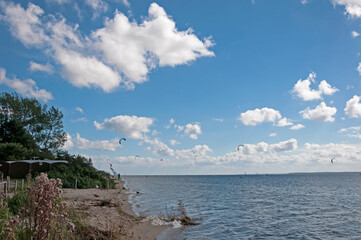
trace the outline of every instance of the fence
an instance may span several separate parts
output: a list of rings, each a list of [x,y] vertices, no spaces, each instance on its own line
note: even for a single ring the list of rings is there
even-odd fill
[[[23,190],[25,185],[25,183],[24,179],[19,180],[15,180],[11,181],[10,177],[7,177],[5,182],[3,179],[3,177],[1,177],[0,188],[0,198],[1,196],[6,198],[7,197],[9,193],[15,193],[20,190]]]

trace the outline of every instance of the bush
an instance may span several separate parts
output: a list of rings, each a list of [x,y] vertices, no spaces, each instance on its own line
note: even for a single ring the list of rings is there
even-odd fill
[[[77,186],[79,189],[94,188],[97,186],[102,188],[106,188],[107,181],[104,175],[93,167],[88,165],[84,166],[77,165],[73,165],[69,163],[69,166],[61,165],[54,167],[54,169],[48,172],[49,177],[54,178],[58,178],[62,180],[63,186],[65,188],[74,188],[75,180],[77,180]],[[110,186],[114,185],[114,181],[110,179]]]
[[[1,218],[0,223],[0,239],[12,240],[15,239],[34,239],[38,240],[55,239],[73,239],[73,235],[69,235],[74,231],[74,224],[68,220],[68,211],[65,202],[61,201],[60,196],[62,191],[61,188],[62,184],[60,179],[49,179],[46,174],[42,173],[36,179],[35,185],[27,188],[25,195],[21,192],[15,199],[7,200],[12,203],[12,207],[5,202],[0,208],[0,214]],[[23,206],[19,214],[20,215],[10,216],[10,208],[14,208],[14,212],[19,210],[19,209],[22,204]]]

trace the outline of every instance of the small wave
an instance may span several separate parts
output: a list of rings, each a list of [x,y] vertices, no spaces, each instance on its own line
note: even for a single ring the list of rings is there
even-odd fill
[[[182,226],[180,221],[176,220],[172,221],[168,221],[160,218],[156,216],[149,216],[145,218],[145,221],[151,221],[149,222],[153,225],[160,226],[173,226],[173,228],[180,228]]]

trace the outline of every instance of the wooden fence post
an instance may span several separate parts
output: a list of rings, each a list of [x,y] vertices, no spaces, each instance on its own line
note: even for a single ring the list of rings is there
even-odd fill
[[[4,189],[5,199],[7,195],[7,191],[8,185],[7,187],[7,182],[4,182]]]
[[[15,187],[14,192],[18,191],[17,190],[17,187],[18,183],[16,179],[15,181]]]
[[[24,179],[22,179],[21,184],[21,188],[23,191],[24,185]]]
[[[77,189],[77,179],[75,179],[75,189]]]
[[[109,190],[109,179],[107,179],[107,190]]]
[[[10,190],[10,180],[11,182],[10,176],[7,176],[7,185],[6,183],[7,188],[7,192],[11,191]]]

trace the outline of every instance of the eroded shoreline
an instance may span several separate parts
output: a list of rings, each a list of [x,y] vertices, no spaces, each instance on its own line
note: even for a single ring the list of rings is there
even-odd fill
[[[85,222],[90,228],[90,234],[93,234],[96,239],[132,239],[151,240],[156,239],[162,232],[171,226],[158,226],[151,223],[149,219],[141,216],[137,216],[133,210],[131,204],[127,201],[130,193],[128,190],[123,189],[124,182],[120,180],[115,189],[63,189],[63,199],[78,212],[82,214]]]

